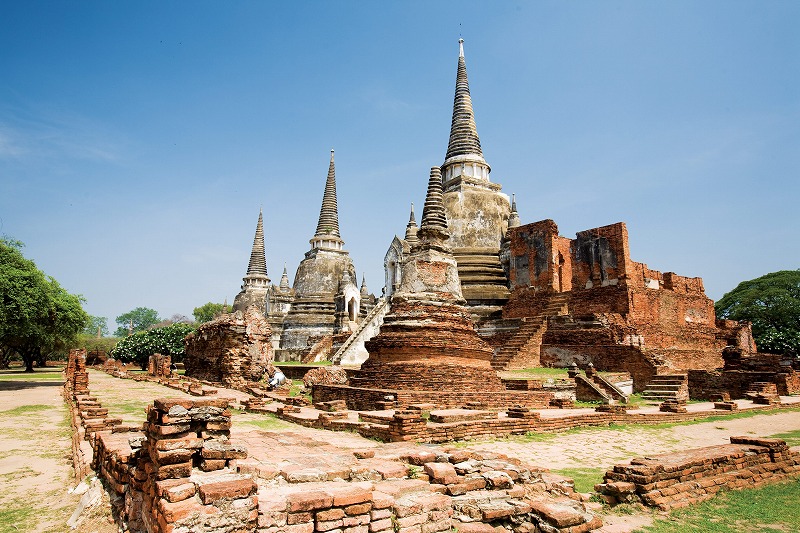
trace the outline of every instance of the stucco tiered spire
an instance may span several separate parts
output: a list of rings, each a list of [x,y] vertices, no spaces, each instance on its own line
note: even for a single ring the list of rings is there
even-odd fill
[[[288,275],[286,265],[284,265],[284,267],[283,271],[279,285],[280,289],[285,290],[287,290],[291,288],[290,284],[289,283]]]
[[[521,222],[517,210],[515,198],[515,194],[512,194],[512,199],[511,210],[510,215],[508,221],[508,228],[512,228],[520,226]]]
[[[362,282],[360,290],[360,294],[362,298],[366,298],[369,297],[369,293],[366,282],[365,275],[362,275]]]
[[[313,248],[322,248],[340,250],[344,243],[340,236],[339,228],[334,156],[334,150],[331,150],[329,168],[318,223],[314,237],[310,241]]]
[[[421,245],[432,245],[438,247],[445,247],[444,243],[449,237],[447,230],[447,220],[442,197],[442,188],[441,171],[439,167],[432,167],[430,173],[428,188],[418,235]]]
[[[416,223],[414,211],[414,206],[412,202],[411,206],[410,215],[405,234],[404,240],[411,246],[416,245],[419,241],[417,235],[419,229]]]
[[[449,142],[442,170],[445,175],[445,182],[460,175],[465,175],[487,180],[490,169],[483,156],[479,137],[477,131],[467,76],[463,45],[463,39],[459,39],[459,53],[456,84]],[[453,172],[450,167],[456,165],[460,166],[463,172]],[[463,170],[466,165],[473,167],[468,170]]]
[[[268,277],[265,255],[263,223],[263,211],[260,210],[249,263],[247,272],[247,276],[257,275]]]
[[[263,219],[263,211],[260,209],[249,263],[246,275],[244,277],[241,292],[234,298],[233,311],[239,310],[244,311],[252,305],[256,305],[259,309],[264,309],[266,295],[270,282],[267,273],[264,242]]]

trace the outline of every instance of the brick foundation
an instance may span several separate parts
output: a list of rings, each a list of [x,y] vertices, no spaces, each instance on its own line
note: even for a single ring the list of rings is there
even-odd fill
[[[628,464],[617,465],[605,475],[603,484],[597,485],[596,490],[605,496],[609,503],[638,502],[663,510],[686,506],[712,497],[722,490],[758,487],[767,483],[800,476],[800,451],[792,450],[781,439],[765,439],[746,437],[731,437],[731,444],[701,448],[633,460]]]

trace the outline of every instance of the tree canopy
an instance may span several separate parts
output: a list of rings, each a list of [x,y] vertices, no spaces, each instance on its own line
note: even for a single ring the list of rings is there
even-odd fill
[[[202,323],[210,321],[223,312],[223,304],[209,302],[201,306],[194,308],[192,313],[195,319],[198,323]]]
[[[61,287],[56,280],[38,269],[33,261],[25,258],[21,252],[22,243],[6,238],[0,238],[0,364],[7,365],[10,358],[16,355],[22,358],[28,372],[33,372],[33,361],[42,361],[52,354],[65,351],[76,344],[79,333],[86,327],[89,317],[82,307],[82,297],[71,294]]]
[[[185,353],[184,337],[194,330],[194,326],[186,323],[175,323],[168,326],[137,332],[120,340],[111,352],[113,357],[127,363],[136,362],[141,368],[145,368],[150,356],[157,353],[171,356],[174,362],[181,362]]]
[[[106,317],[92,316],[91,314],[89,317],[89,321],[83,332],[86,335],[92,335],[97,336],[98,330],[99,327],[101,337],[105,337],[109,335],[109,331]]]
[[[737,320],[746,320],[752,322],[753,335],[760,352],[796,355],[800,354],[800,270],[788,270],[770,273],[755,279],[742,282],[734,289],[723,296],[714,306],[718,318]]]
[[[119,337],[123,337],[127,336],[131,327],[134,333],[144,331],[160,322],[157,311],[144,307],[138,307],[115,318],[115,321],[119,326],[113,335]]]

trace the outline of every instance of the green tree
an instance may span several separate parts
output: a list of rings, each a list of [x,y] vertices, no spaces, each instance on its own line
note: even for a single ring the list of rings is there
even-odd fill
[[[91,314],[89,317],[89,322],[83,332],[86,335],[92,335],[97,336],[98,328],[100,329],[100,337],[106,337],[109,335],[109,331],[106,317],[92,316]]]
[[[111,352],[113,357],[127,363],[134,362],[144,369],[147,365],[150,356],[157,353],[171,356],[174,362],[181,362],[185,353],[184,338],[194,330],[194,326],[184,323],[175,323],[168,326],[137,332],[120,340]]]
[[[120,337],[126,337],[132,324],[133,333],[147,330],[150,327],[160,322],[157,311],[144,307],[138,307],[117,317],[115,321],[119,326],[113,335]]]
[[[24,257],[21,252],[22,244],[4,237],[0,241],[0,347],[1,363],[7,365],[10,358],[15,355],[21,357],[28,372],[32,372],[34,362],[44,365],[48,356],[65,352],[76,344],[78,334],[84,329],[89,318],[82,308],[82,297],[70,294],[62,288],[54,278],[47,276],[37,268],[34,262]]]
[[[746,320],[752,323],[753,335],[759,350],[763,352],[796,355],[800,354],[800,270],[789,270],[770,273],[755,279],[742,282],[734,289],[723,296],[714,306],[718,318],[737,320]]]
[[[208,322],[212,320],[223,312],[223,304],[209,302],[201,306],[194,308],[192,313],[196,321],[200,323]]]

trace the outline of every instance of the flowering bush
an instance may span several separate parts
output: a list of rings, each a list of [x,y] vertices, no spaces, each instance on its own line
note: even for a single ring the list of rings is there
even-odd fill
[[[119,341],[111,353],[113,357],[127,363],[135,362],[145,369],[150,356],[157,353],[171,356],[174,362],[181,362],[185,353],[184,338],[195,329],[192,325],[184,323],[177,323],[166,326],[135,333]]]

